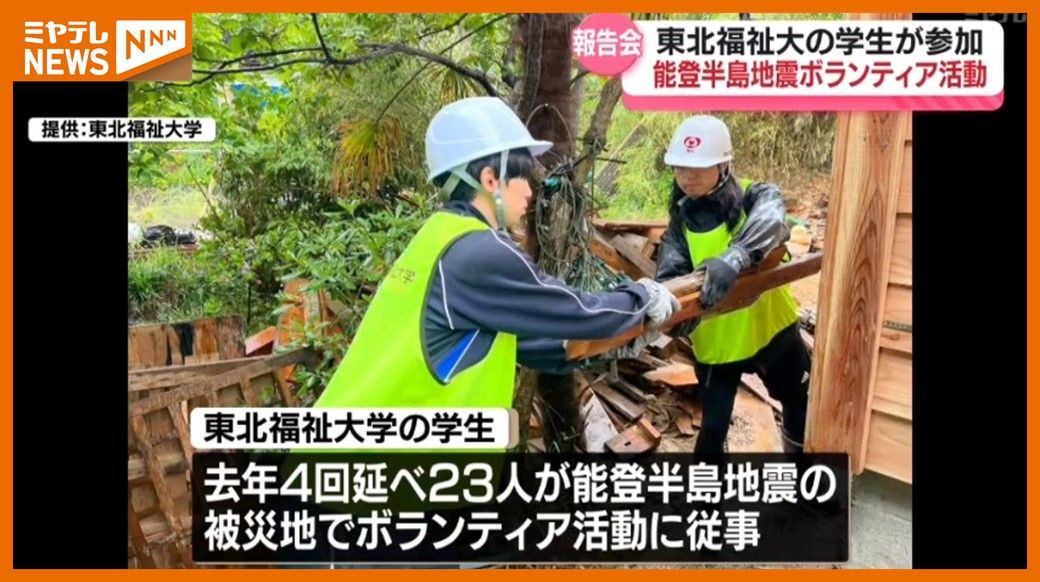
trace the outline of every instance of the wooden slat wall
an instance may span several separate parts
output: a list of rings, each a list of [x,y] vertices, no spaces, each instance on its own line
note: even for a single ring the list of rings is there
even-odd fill
[[[895,227],[887,290],[885,296],[872,403],[865,446],[865,468],[908,482],[912,482],[912,332],[912,304],[912,181],[911,177],[912,149],[912,134],[908,132],[903,160],[904,167],[896,210]]]
[[[907,112],[839,112],[833,159],[832,191],[828,215],[828,237],[821,276],[819,318],[815,342],[807,438],[808,451],[848,452],[854,473],[869,469],[907,481],[911,481],[912,374],[912,150],[911,115]],[[910,19],[909,13],[872,13],[851,16],[866,20]]]
[[[909,126],[909,114],[888,112],[839,113],[834,160],[834,172],[828,216],[828,236],[821,275],[819,318],[815,342],[807,442],[810,451],[849,452],[854,472],[862,472],[872,398],[873,378],[875,372],[894,237],[898,190],[902,175],[902,148],[886,147],[892,143],[904,144]]]

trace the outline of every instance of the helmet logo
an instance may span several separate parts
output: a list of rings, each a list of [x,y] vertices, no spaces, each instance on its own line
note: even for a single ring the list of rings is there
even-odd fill
[[[702,142],[701,138],[694,136],[689,136],[684,139],[683,143],[688,153],[693,153],[696,148],[700,146]]]

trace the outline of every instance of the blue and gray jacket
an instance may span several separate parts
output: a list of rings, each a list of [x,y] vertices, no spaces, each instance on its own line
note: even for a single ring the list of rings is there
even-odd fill
[[[426,300],[424,320],[424,349],[438,376],[445,381],[483,359],[488,352],[498,331],[518,335],[518,361],[521,365],[547,372],[563,373],[580,366],[582,362],[569,362],[566,357],[564,340],[609,338],[643,322],[648,298],[644,287],[635,283],[627,283],[609,292],[595,293],[582,292],[543,272],[506,232],[491,229],[464,235],[450,246],[439,261]],[[469,203],[451,200],[443,210],[487,222],[481,213]]]

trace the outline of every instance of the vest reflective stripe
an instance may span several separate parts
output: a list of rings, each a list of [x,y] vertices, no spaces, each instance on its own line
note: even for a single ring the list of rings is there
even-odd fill
[[[788,286],[786,285],[765,292],[751,305],[728,313],[707,316],[699,323],[690,336],[693,350],[698,361],[708,364],[724,364],[748,359],[769,343],[776,334],[798,320],[798,309]],[[747,216],[742,212],[737,228],[731,232],[725,222],[709,232],[696,233],[684,228],[692,262],[695,269],[711,258],[719,256],[731,245],[733,234],[742,230]],[[745,192],[751,184],[751,180],[743,179],[740,184]]]
[[[478,219],[460,216],[446,212],[437,212],[429,218],[392,267],[374,296],[349,349],[315,406],[322,407],[512,407],[516,362],[516,335],[498,332],[489,352],[482,361],[456,374],[445,383],[440,381],[425,356],[423,318],[428,291],[439,260],[452,243],[464,235],[490,228]]]

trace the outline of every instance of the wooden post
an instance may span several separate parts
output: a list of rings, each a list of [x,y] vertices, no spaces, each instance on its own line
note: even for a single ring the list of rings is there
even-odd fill
[[[862,473],[881,328],[883,299],[887,285],[905,148],[911,117],[909,112],[839,112],[833,160],[831,199],[829,203],[826,249],[822,266],[818,324],[815,344],[805,450],[817,452],[848,452],[854,473]],[[870,20],[909,19],[911,14],[857,14],[853,18]]]

